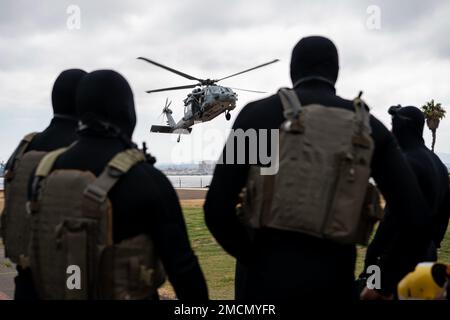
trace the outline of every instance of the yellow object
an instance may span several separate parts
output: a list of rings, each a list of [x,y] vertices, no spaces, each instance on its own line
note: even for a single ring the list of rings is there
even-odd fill
[[[441,263],[427,262],[417,264],[414,271],[406,275],[400,282],[397,289],[398,293],[398,297],[400,300],[411,299],[435,299],[440,297],[443,293],[445,282],[447,281],[450,274],[450,265],[446,265]]]

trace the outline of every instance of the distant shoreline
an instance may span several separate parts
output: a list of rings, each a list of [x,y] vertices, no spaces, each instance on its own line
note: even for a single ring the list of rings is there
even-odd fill
[[[167,173],[163,171],[162,172],[167,176],[199,176],[211,176],[214,174],[212,173],[179,173],[175,174],[171,173]]]

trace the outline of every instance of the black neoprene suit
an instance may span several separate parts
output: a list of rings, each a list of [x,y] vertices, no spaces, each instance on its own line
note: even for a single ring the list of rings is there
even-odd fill
[[[425,146],[422,136],[424,127],[424,118],[422,112],[418,109],[414,107],[405,107],[400,109],[394,117],[392,122],[393,126],[393,132],[407,160],[416,176],[424,196],[431,210],[432,220],[432,230],[430,247],[424,252],[419,247],[416,251],[416,259],[422,261],[435,261],[437,257],[436,249],[440,247],[441,242],[444,237],[448,225],[450,212],[449,183],[448,170],[439,158]],[[376,234],[368,249],[365,264],[368,265],[379,263],[379,259],[383,259],[385,252],[394,240],[395,242],[398,220],[391,218],[395,215],[390,205],[387,205],[385,217],[378,227]]]
[[[208,293],[204,277],[197,259],[191,248],[182,212],[176,192],[167,178],[148,161],[136,165],[120,179],[108,194],[113,206],[113,235],[115,243],[144,233],[150,236],[178,298],[184,300],[208,300]],[[77,94],[77,111],[83,124],[87,126],[79,133],[80,137],[75,145],[58,157],[54,165],[53,169],[74,169],[92,172],[97,176],[102,172],[109,161],[118,153],[134,146],[130,139],[136,123],[133,94],[127,81],[118,73],[108,70],[100,70],[88,74],[81,80]]]
[[[294,232],[280,231],[268,228],[248,231],[239,221],[235,210],[239,194],[245,185],[249,168],[249,164],[220,164],[216,167],[204,207],[207,226],[222,247],[233,256],[247,269],[242,278],[245,283],[239,285],[242,291],[240,297],[247,299],[294,299],[331,297],[341,299],[355,298],[353,287],[356,255],[355,245],[343,245]],[[371,166],[374,179],[389,205],[396,210],[396,219],[402,222],[398,230],[403,237],[392,249],[382,268],[382,291],[389,293],[394,291],[395,284],[409,270],[415,266],[414,255],[403,248],[406,243],[416,243],[420,245],[427,242],[429,221],[428,210],[413,173],[407,164],[393,136],[380,121],[371,116],[372,136],[376,144]],[[325,77],[334,83],[337,76],[337,53],[334,47],[319,37],[312,37],[304,41],[304,47],[294,49],[291,67],[291,75],[294,83],[297,79],[313,75]],[[276,94],[265,99],[250,103],[240,112],[234,124],[233,129],[278,129],[283,121],[281,101]],[[353,110],[352,101],[343,99],[336,95],[333,85],[322,80],[309,80],[297,86],[296,91],[303,106],[316,103],[326,106]]]
[[[130,170],[113,188],[109,194],[113,209],[113,234],[115,243],[142,233],[149,234],[152,239],[173,287],[179,299],[186,300],[206,300],[208,296],[205,280],[196,257],[191,248],[182,212],[176,192],[165,175],[149,163],[141,163]],[[96,176],[101,173],[108,162],[113,156],[128,147],[120,139],[104,137],[87,133],[81,137],[77,144],[57,159],[54,168],[75,169],[92,171]]]
[[[25,151],[43,151],[48,152],[72,144],[78,137],[76,133],[78,126],[78,120],[76,114],[75,99],[77,86],[80,80],[87,72],[77,69],[70,69],[62,72],[57,78],[52,89],[52,104],[54,116],[47,128],[37,134],[30,143]],[[17,266],[18,275],[15,279],[15,294],[14,298],[17,300],[31,300],[36,298],[36,294],[32,284],[31,274],[29,269],[24,270],[19,266]],[[8,162],[11,161],[12,156]]]

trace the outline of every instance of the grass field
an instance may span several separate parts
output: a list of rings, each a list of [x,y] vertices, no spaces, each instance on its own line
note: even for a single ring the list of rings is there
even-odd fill
[[[199,259],[201,266],[207,280],[211,300],[212,299],[234,299],[234,259],[224,252],[216,242],[207,229],[204,223],[203,212],[202,208],[200,204],[190,203],[189,204],[183,203],[183,210],[192,246]],[[440,261],[450,264],[450,227],[447,231],[446,236],[439,253]],[[366,247],[358,247],[358,255],[356,269],[356,276],[362,271]],[[174,297],[173,291],[167,283],[161,291],[170,298]]]
[[[210,297],[212,299],[234,299],[234,269],[235,263],[234,259],[224,252],[211,235],[205,225],[202,207],[203,201],[195,200],[183,200],[182,205],[190,239],[194,250],[199,260],[207,281]],[[439,253],[440,261],[450,264],[450,227],[447,231],[446,236]],[[160,289],[160,293],[163,299],[171,299],[175,298],[173,290],[168,282]],[[356,274],[360,273],[363,266],[363,260],[366,248],[362,247],[358,247],[358,256],[356,268]],[[2,199],[0,196],[0,211],[2,208]]]
[[[193,249],[198,258],[207,281],[209,293],[211,299],[234,299],[234,272],[235,260],[223,251],[209,232],[204,223],[204,219],[202,207],[202,201],[188,200],[182,202],[184,215],[188,230],[189,235]],[[167,282],[160,291],[166,298],[174,298],[173,290]]]

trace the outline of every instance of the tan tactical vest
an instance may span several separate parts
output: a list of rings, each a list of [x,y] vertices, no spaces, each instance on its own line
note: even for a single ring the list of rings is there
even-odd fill
[[[340,108],[323,106],[317,104],[302,106],[295,92],[288,89],[280,89],[279,94],[283,107],[285,120],[280,127],[279,170],[276,175],[260,175],[260,167],[251,165],[246,186],[243,193],[242,218],[244,222],[255,228],[268,227],[283,230],[294,231],[343,243],[366,243],[374,223],[381,213],[373,205],[369,208],[368,201],[373,201],[377,195],[372,186],[368,191],[368,182],[370,175],[370,167],[374,144],[370,134],[369,113],[363,101],[359,97],[354,100],[354,112]]]
[[[156,290],[165,280],[165,275],[160,261],[156,255],[152,241],[148,236],[143,234],[116,244],[113,243],[112,224],[112,208],[108,193],[121,177],[125,175],[133,166],[146,160],[145,155],[137,149],[129,149],[118,154],[109,162],[103,172],[96,178],[91,172],[75,170],[52,170],[55,160],[66,149],[60,149],[46,155],[37,167],[36,178],[40,182],[36,184],[35,196],[30,205],[32,213],[32,230],[30,252],[30,266],[39,296],[43,299],[147,299],[152,297]],[[71,277],[77,273],[75,268],[79,268],[80,288],[76,287],[76,278]]]
[[[12,162],[6,172],[4,179],[4,186],[5,204],[1,219],[2,231],[2,235],[5,247],[5,255],[13,262],[25,268],[29,266],[28,252],[30,229],[30,218],[26,208],[28,185],[29,179],[32,173],[46,153],[35,151],[25,152],[36,133],[30,133],[23,138],[12,158]]]

